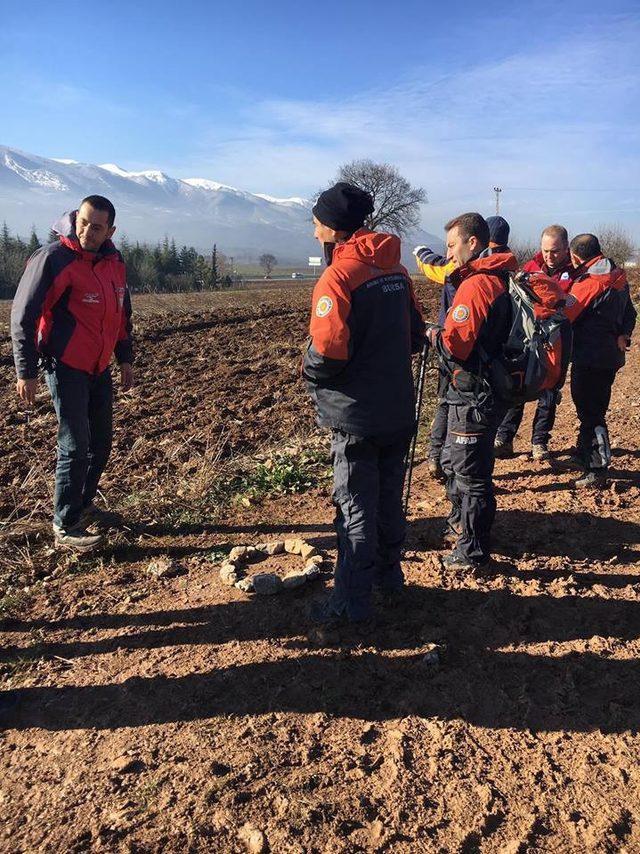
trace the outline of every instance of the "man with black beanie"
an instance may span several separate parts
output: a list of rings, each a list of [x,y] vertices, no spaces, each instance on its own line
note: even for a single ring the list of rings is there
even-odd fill
[[[402,501],[404,463],[414,426],[414,388],[410,356],[421,349],[425,326],[407,270],[400,264],[400,238],[363,227],[373,209],[372,196],[355,186],[342,181],[321,194],[313,209],[315,236],[322,245],[327,267],[314,289],[310,329],[311,339],[304,358],[303,375],[316,405],[319,425],[331,428],[338,553],[333,594],[313,607],[312,617],[320,637],[341,624],[355,623],[367,626],[373,614],[372,592],[375,585],[385,597],[401,590],[404,582],[400,559],[406,529]]]

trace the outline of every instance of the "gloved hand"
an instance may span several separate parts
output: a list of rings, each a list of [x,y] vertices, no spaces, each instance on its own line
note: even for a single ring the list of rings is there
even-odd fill
[[[412,254],[421,261],[427,256],[433,254],[431,249],[427,246],[421,245],[422,246],[417,246],[413,249]]]
[[[427,323],[425,325],[425,337],[428,341],[431,347],[435,346],[437,337],[437,334],[442,330],[437,324]]]

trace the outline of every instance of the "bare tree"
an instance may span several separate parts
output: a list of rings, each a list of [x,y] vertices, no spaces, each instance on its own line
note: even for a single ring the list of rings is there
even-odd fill
[[[259,261],[260,266],[264,269],[266,277],[270,275],[274,267],[277,266],[277,258],[273,254],[265,253],[260,256]]]
[[[509,247],[517,260],[519,267],[522,267],[525,263],[533,258],[539,250],[539,248],[537,244],[529,240],[516,240],[509,242]]]
[[[632,259],[635,253],[635,249],[633,241],[628,232],[621,225],[600,225],[596,231],[604,256],[613,259],[617,265],[622,266],[628,261]]]
[[[427,202],[427,192],[421,188],[413,188],[407,180],[403,178],[395,167],[388,164],[378,164],[368,159],[353,160],[341,166],[338,173],[337,180],[351,183],[370,193],[373,199],[374,211],[365,224],[372,229],[383,227],[401,237],[420,226],[420,204]]]

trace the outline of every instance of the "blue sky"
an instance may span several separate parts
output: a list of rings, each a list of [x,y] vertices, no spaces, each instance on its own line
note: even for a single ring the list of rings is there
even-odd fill
[[[64,5],[0,3],[0,84],[4,94],[0,120],[0,142],[37,154],[96,163],[114,162],[126,169],[159,168],[177,177],[205,177],[249,190],[283,196],[308,195],[333,178],[339,164],[359,156],[390,162],[429,193],[423,224],[436,234],[449,216],[470,208],[492,213],[494,185],[503,186],[502,209],[522,238],[532,236],[551,221],[565,222],[572,231],[593,229],[603,223],[621,223],[640,241],[640,11],[637,2],[558,2],[429,4],[424,2],[346,2],[342,4],[220,2],[106,2],[94,6],[69,0]]]

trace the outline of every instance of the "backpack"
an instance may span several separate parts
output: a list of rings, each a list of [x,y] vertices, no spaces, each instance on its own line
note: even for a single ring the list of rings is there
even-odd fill
[[[567,295],[554,280],[542,273],[521,272],[502,277],[511,299],[511,328],[507,341],[503,344],[501,353],[488,364],[489,381],[494,395],[510,407],[538,399],[543,391],[560,389],[564,383],[571,354],[572,330],[570,322],[563,311]]]

